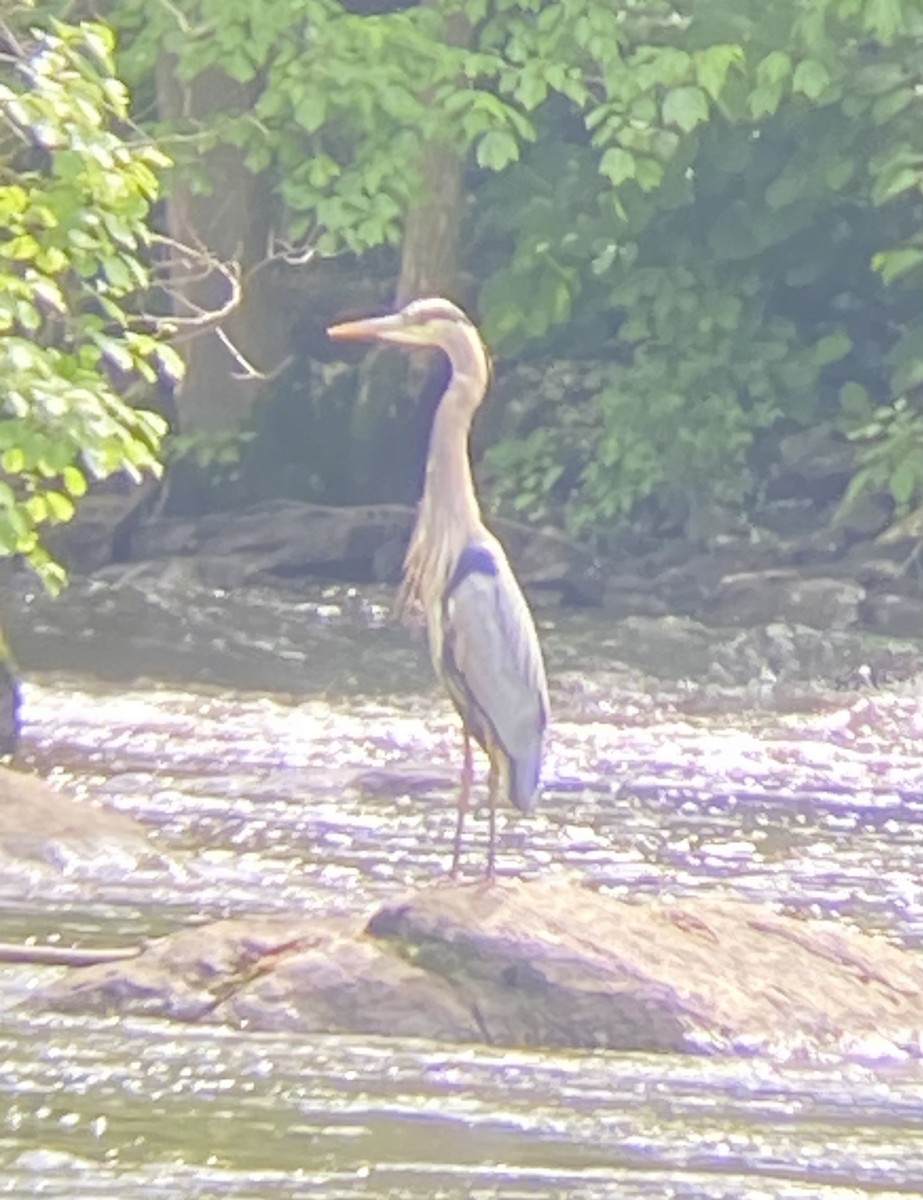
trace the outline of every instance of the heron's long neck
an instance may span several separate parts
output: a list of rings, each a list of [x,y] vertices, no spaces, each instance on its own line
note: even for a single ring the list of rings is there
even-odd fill
[[[461,553],[473,537],[484,531],[472,475],[468,442],[473,414],[487,387],[486,370],[483,375],[460,375],[455,372],[436,412],[431,434],[423,495],[405,563],[404,603],[420,600],[428,611],[441,600],[443,591]]]
[[[467,536],[479,527],[481,518],[473,480],[469,452],[469,434],[473,413],[469,402],[460,403],[455,394],[454,379],[441,402],[435,416],[431,433],[423,494],[418,522],[425,525],[430,536]]]

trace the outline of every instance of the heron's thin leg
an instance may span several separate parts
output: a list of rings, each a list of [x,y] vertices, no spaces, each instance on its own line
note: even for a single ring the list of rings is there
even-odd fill
[[[493,880],[495,876],[496,842],[496,817],[497,795],[499,783],[499,768],[491,755],[488,781],[489,803],[489,841],[487,871],[486,876],[488,880]]]
[[[453,877],[458,873],[462,842],[462,838],[465,815],[468,809],[473,775],[473,761],[469,731],[463,730],[463,762],[460,786],[457,803],[457,817],[451,873]]]

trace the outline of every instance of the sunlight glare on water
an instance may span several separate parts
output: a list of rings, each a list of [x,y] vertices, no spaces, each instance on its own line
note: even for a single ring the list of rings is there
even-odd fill
[[[168,1030],[157,1022],[53,1019],[0,1026],[0,1053],[6,1058],[9,1108],[0,1139],[0,1183],[42,1179],[43,1195],[114,1195],[170,1194],[166,1188],[213,1188],[216,1195],[358,1197],[479,1195],[502,1198],[548,1194],[719,1197],[737,1195],[835,1195],[838,1189],[859,1188],[897,1195],[923,1181],[923,1086],[919,1078],[895,1076],[886,1082],[856,1065],[829,1074],[749,1060],[684,1061],[660,1057],[550,1054],[367,1040],[365,1045],[330,1036],[295,1045],[280,1037],[207,1029]],[[31,1062],[20,1062],[22,1037],[38,1051]],[[30,1141],[43,1151],[23,1152]]]
[[[292,700],[186,693],[171,689],[70,691],[28,687],[26,713],[39,730],[53,730],[58,781],[91,791],[156,829],[159,847],[199,850],[185,866],[195,880],[201,911],[265,911],[282,908],[359,912],[392,893],[395,885],[441,874],[451,840],[460,755],[457,721],[442,698]],[[923,945],[919,881],[923,876],[923,765],[903,754],[888,759],[849,749],[837,761],[801,727],[797,739],[785,718],[743,731],[668,716],[629,732],[612,723],[559,720],[553,729],[542,806],[530,821],[501,812],[501,871],[573,872],[618,892],[702,891],[732,884],[751,898],[843,914],[869,925],[896,929],[912,944]],[[483,859],[484,821],[472,823],[471,864]],[[882,837],[887,838],[888,873],[882,875]],[[169,901],[169,880],[157,903]]]
[[[54,974],[53,969],[5,968],[6,994],[0,1006],[0,1194],[82,1200],[170,1197],[348,1200],[529,1200],[556,1195],[581,1200],[855,1200],[923,1195],[923,1078],[918,1061],[870,1037],[849,1060],[559,1053],[338,1037],[302,1038],[127,1018],[42,1016],[15,1005]],[[111,649],[99,675],[32,676],[25,690],[25,759],[56,785],[133,817],[150,833],[150,846],[56,847],[50,859],[13,859],[0,882],[0,937],[47,939],[63,945],[119,945],[234,913],[365,914],[402,891],[442,876],[450,851],[461,750],[457,720],[419,656],[384,630],[382,611],[289,604],[254,597],[230,618],[223,598],[182,611],[140,592],[121,599],[98,588],[76,619],[84,640],[45,620],[38,649],[50,662]],[[883,694],[797,715],[737,713],[700,717],[661,697],[620,691],[605,661],[606,630],[581,623],[579,639],[561,620],[545,639],[553,662],[574,668],[552,672],[553,723],[541,810],[528,821],[505,809],[500,818],[500,873],[572,876],[621,897],[727,894],[876,929],[923,950],[923,765],[916,750],[922,727],[914,698]],[[486,821],[472,821],[465,871],[483,871]],[[222,641],[210,658],[185,637],[190,628]],[[139,619],[151,644],[138,644]]]

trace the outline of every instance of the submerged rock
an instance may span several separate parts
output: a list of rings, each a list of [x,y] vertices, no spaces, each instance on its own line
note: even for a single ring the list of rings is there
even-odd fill
[[[111,861],[114,853],[123,864],[154,854],[143,827],[129,816],[54,789],[37,776],[0,766],[0,864],[5,860],[42,862],[55,867],[72,867],[78,862]]]
[[[722,900],[692,899],[631,903],[563,882],[506,881],[494,884],[438,884],[379,910],[368,923],[264,918],[225,921],[175,934],[152,943],[135,959],[74,970],[37,999],[47,1007],[72,1011],[135,1013],[306,1033],[353,1033],[427,1037],[456,1042],[646,1051],[725,1052],[841,1050],[883,1039],[902,1053],[919,1054],[923,1045],[923,961],[880,938],[859,933],[832,922],[799,920],[758,905]]]

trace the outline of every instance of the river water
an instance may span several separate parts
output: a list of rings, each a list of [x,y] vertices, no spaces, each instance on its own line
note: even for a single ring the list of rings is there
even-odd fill
[[[544,1052],[365,1038],[278,1036],[131,1019],[48,1016],[29,1009],[28,993],[55,976],[51,968],[0,967],[0,1195],[65,1197],[279,1197],[513,1200],[520,1197],[842,1198],[923,1195],[923,1066],[883,1039],[868,1039],[835,1059],[792,1045],[773,1058]],[[48,863],[12,863],[0,880],[0,939],[53,938],[65,945],[124,944],[208,918],[238,913],[365,912],[446,869],[460,750],[457,722],[432,679],[421,639],[390,624],[384,596],[341,591],[231,596],[158,587],[82,585],[57,604],[24,593],[7,623],[26,673],[24,762],[59,784],[130,814],[150,830],[154,851],[147,856],[57,848]],[[564,874],[620,895],[721,893],[860,925],[923,951],[923,708],[913,681],[888,689],[802,695],[795,713],[772,699],[704,690],[693,679],[652,677],[613,654],[611,632],[601,618],[553,615],[542,618],[555,714],[541,812],[528,822],[506,812],[500,824],[502,873]],[[467,870],[483,869],[484,822],[473,821]]]

